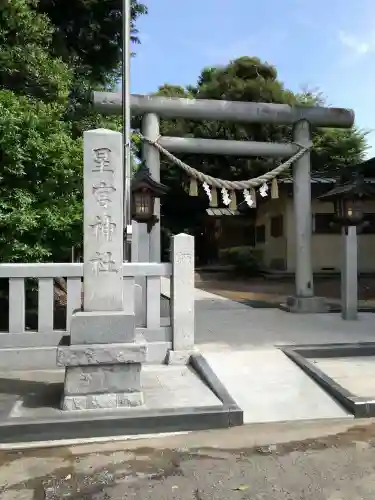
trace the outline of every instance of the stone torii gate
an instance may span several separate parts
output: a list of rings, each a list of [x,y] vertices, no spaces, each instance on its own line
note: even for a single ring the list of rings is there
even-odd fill
[[[348,109],[336,108],[291,106],[284,104],[275,104],[213,100],[176,98],[153,96],[132,95],[130,103],[132,114],[143,115],[142,126],[142,133],[150,142],[155,141],[172,153],[220,154],[242,156],[265,156],[277,158],[289,158],[298,151],[298,146],[311,147],[311,126],[338,128],[350,128],[354,122],[354,112]],[[314,296],[311,248],[312,219],[311,212],[311,168],[310,153],[306,152],[293,166],[294,188],[294,207],[297,251],[296,258],[295,281],[296,285],[295,296],[288,299],[288,309],[293,312],[321,312],[326,311],[325,299]],[[293,140],[296,144],[286,143],[268,143],[173,137],[160,137],[159,118],[183,118],[197,120],[217,120],[293,126]],[[94,92],[93,99],[94,109],[102,114],[111,115],[120,115],[122,110],[122,93]],[[160,153],[153,145],[145,142],[143,146],[143,157],[155,180],[160,181]],[[160,262],[160,224],[156,224],[150,235],[149,261]],[[156,202],[155,207],[156,215],[160,215],[160,205]]]

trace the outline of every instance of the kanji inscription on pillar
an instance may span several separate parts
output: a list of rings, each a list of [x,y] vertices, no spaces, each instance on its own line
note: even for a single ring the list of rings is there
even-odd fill
[[[112,236],[116,229],[116,224],[112,220],[112,216],[107,214],[101,216],[96,216],[94,223],[90,225],[94,231],[97,239],[103,238],[107,241],[112,241]]]
[[[112,195],[116,190],[112,184],[105,181],[100,181],[97,185],[93,185],[92,189],[97,202],[100,207],[107,208],[112,201]]]
[[[123,309],[123,279],[122,274],[123,252],[123,173],[122,150],[122,135],[118,132],[102,129],[84,132],[84,309],[88,311],[118,311]]]

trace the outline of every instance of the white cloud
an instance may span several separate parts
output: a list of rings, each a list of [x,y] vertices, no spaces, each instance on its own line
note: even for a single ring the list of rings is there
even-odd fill
[[[287,32],[274,30],[271,35],[267,33],[267,45],[264,42],[265,37],[263,33],[259,32],[255,35],[240,38],[231,42],[226,41],[215,45],[204,43],[200,45],[199,49],[204,55],[208,59],[214,64],[227,64],[231,60],[244,56],[255,56],[266,59],[271,56],[278,47],[286,40]],[[263,44],[259,42],[263,40]]]
[[[375,38],[374,34],[362,39],[354,35],[347,33],[341,30],[338,35],[340,43],[346,48],[357,56],[363,56],[367,55],[375,50]]]

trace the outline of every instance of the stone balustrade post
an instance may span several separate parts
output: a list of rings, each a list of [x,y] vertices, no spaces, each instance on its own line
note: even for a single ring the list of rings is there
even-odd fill
[[[172,263],[171,290],[170,296],[171,306],[172,340],[172,349],[169,353],[168,358],[168,364],[186,364],[189,360],[191,354],[194,350],[195,314],[194,251],[194,237],[186,234],[179,234],[173,237],[171,257]]]

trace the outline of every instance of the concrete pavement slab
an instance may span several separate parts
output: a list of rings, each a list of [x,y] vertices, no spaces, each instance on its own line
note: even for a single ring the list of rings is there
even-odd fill
[[[341,319],[341,315],[336,313],[322,314],[293,314],[276,309],[257,309],[231,301],[195,301],[195,315],[196,327],[195,332],[196,342],[203,350],[228,349],[270,347],[277,345],[342,343],[368,341],[374,341],[374,323],[375,315],[371,313],[360,313],[357,321],[345,321]]]
[[[352,415],[347,412],[284,354],[284,353],[277,349],[260,350],[207,351],[203,355],[210,366],[237,404],[244,412],[244,423],[334,418],[352,418]]]
[[[322,358],[308,359],[313,363],[321,370],[336,382],[356,396],[363,397],[370,397],[375,395],[375,356],[360,356],[356,357],[350,357]]]
[[[142,371],[141,382],[145,397],[145,408],[155,410],[170,408],[199,407],[221,405],[221,402],[199,378],[189,366],[146,365]],[[7,391],[19,396],[19,403],[14,405],[11,412],[11,418],[25,417],[40,418],[63,413],[58,407],[60,394],[64,378],[64,370],[40,370],[38,371],[29,371],[0,373],[0,390]]]

